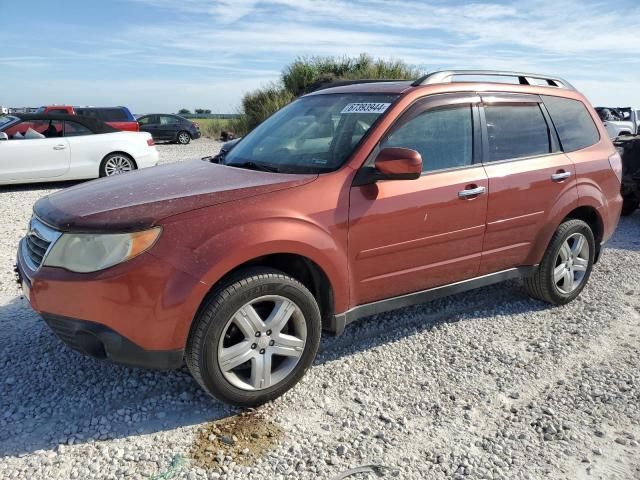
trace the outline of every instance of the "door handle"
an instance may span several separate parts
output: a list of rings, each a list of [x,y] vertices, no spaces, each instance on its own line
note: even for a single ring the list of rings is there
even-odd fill
[[[560,171],[562,172],[558,172],[551,175],[551,180],[555,182],[561,182],[565,180],[570,177],[571,173],[566,171]]]
[[[481,186],[477,186],[479,187],[472,188],[468,188],[459,192],[458,193],[458,197],[461,199],[470,199],[471,197],[475,197],[482,194],[486,191],[485,187]]]
[[[58,144],[53,147],[54,150],[63,150],[67,147],[66,146],[62,144]]]

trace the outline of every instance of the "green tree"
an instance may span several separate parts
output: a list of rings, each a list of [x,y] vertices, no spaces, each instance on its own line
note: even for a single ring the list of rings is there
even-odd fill
[[[187,115],[191,114],[191,111],[189,109],[183,108],[178,111],[178,114],[183,115]]]
[[[231,127],[236,134],[243,135],[252,129],[269,116],[299,96],[310,92],[322,86],[341,80],[404,80],[417,78],[422,75],[422,71],[399,60],[376,59],[366,54],[362,54],[356,57],[301,57],[285,67],[279,81],[271,83],[254,91],[248,93],[243,97],[238,119],[232,122]]]

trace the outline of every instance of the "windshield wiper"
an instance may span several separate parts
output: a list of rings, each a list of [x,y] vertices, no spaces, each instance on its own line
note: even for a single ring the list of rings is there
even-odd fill
[[[277,173],[280,171],[277,167],[255,162],[249,161],[234,163],[225,164],[228,166],[236,167],[268,172]]]

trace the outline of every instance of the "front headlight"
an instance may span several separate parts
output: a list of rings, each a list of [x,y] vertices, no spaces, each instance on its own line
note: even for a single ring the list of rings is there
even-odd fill
[[[92,272],[104,269],[133,258],[151,248],[162,232],[159,226],[149,230],[139,232],[118,234],[81,234],[65,233],[56,241],[44,260],[44,265],[64,268],[71,271],[83,273]]]

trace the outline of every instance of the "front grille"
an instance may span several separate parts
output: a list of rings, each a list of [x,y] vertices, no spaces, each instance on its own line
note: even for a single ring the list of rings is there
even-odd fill
[[[34,216],[29,223],[29,230],[22,243],[22,255],[29,267],[33,270],[38,269],[42,264],[45,257],[53,243],[60,237],[61,233],[49,227]]]
[[[41,265],[43,259],[50,245],[50,242],[37,236],[35,233],[29,233],[25,239],[26,251],[27,254],[32,263],[37,267]]]

